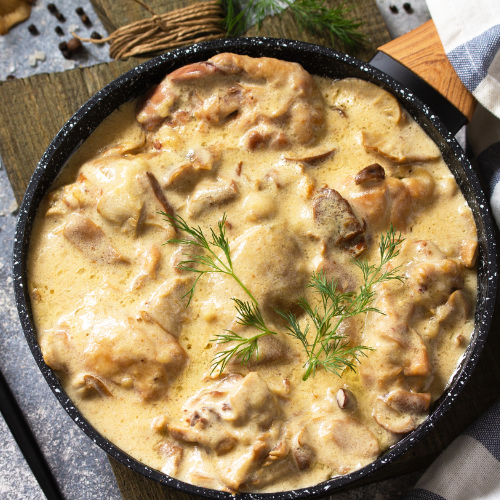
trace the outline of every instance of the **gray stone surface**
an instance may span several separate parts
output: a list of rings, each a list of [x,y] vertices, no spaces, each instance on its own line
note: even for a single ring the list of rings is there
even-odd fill
[[[99,45],[85,43],[83,51],[70,59],[65,59],[58,47],[60,42],[67,41],[72,38],[70,31],[75,31],[78,36],[89,38],[93,31],[100,33],[104,38],[107,34],[88,0],[64,0],[64,2],[54,2],[66,19],[65,23],[58,21],[54,15],[50,14],[46,7],[50,0],[39,0],[34,3],[30,17],[27,21],[12,28],[7,36],[0,36],[0,80],[6,80],[8,74],[20,78],[40,73],[56,72],[110,61],[107,44]],[[81,5],[93,25],[85,26],[74,10]],[[40,34],[35,36],[31,35],[27,27],[32,24],[36,26]],[[63,36],[57,35],[55,31],[56,26],[60,26],[64,32]],[[29,61],[37,53],[43,60]]]
[[[32,357],[21,330],[16,310],[12,288],[11,261],[17,207],[4,169],[0,169],[0,367],[11,387],[46,457],[67,500],[119,500],[121,497],[105,454],[85,436],[62,409],[43,379]],[[46,10],[46,1],[38,0],[31,20],[15,28],[5,37],[0,37],[0,79],[4,80],[10,73],[19,78],[42,72],[69,70],[74,64],[87,65],[108,60],[106,47],[91,47],[84,58],[68,63],[57,50],[59,41],[69,39],[67,29],[70,24],[80,24],[79,34],[86,37],[94,30],[104,33],[88,1],[67,0],[58,7],[67,18],[66,23],[59,23]],[[0,500],[43,500],[44,496],[24,460],[4,421],[0,416]],[[419,472],[333,496],[337,500],[399,500],[419,478]],[[402,8],[403,1],[393,2],[399,9],[397,16],[389,11],[390,0],[378,0],[378,4],[392,35],[396,36],[417,26],[429,18],[424,0],[413,1],[414,14],[407,14]],[[84,28],[74,11],[76,6],[82,6],[94,23],[90,29]],[[38,61],[36,67],[29,66],[28,58],[36,49],[46,54],[46,61]],[[35,23],[42,34],[35,38],[27,32],[27,25]],[[58,37],[53,30],[58,23],[64,28],[66,36]]]

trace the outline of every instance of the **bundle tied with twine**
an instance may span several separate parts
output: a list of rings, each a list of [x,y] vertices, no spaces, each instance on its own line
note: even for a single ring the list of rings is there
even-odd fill
[[[224,18],[224,12],[218,0],[214,0],[181,8],[159,16],[154,13],[151,8],[140,0],[134,0],[151,13],[152,18],[138,21],[119,28],[109,36],[99,40],[83,38],[73,34],[77,38],[83,42],[102,43],[110,42],[109,56],[114,59],[121,59],[175,48],[195,43],[217,39],[225,37],[225,31],[221,25]]]

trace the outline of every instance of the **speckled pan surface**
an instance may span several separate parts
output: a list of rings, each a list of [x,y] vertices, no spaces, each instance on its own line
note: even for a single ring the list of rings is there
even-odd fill
[[[308,72],[332,78],[358,77],[377,84],[394,95],[437,144],[473,212],[478,231],[480,256],[478,267],[478,299],[475,329],[471,343],[450,387],[435,404],[433,411],[424,423],[371,464],[353,473],[335,478],[310,488],[271,494],[238,494],[241,499],[274,500],[324,496],[361,478],[384,466],[406,451],[435,425],[451,405],[473,371],[486,340],[494,309],[497,285],[497,260],[492,219],[488,205],[476,174],[456,141],[430,109],[394,80],[366,63],[324,47],[287,40],[258,38],[240,38],[205,43],[174,51],[151,60],[126,73],[93,96],[64,126],[47,149],[35,171],[27,189],[20,211],[14,248],[13,270],[15,291],[18,310],[27,341],[38,365],[57,398],[72,418],[91,439],[111,456],[136,471],[152,479],[185,492],[210,498],[229,499],[233,497],[228,493],[196,487],[171,478],[136,461],[98,434],[68,398],[53,371],[44,363],[34,327],[27,285],[26,261],[34,218],[41,199],[69,158],[110,113],[124,103],[140,95],[170,72],[184,65],[205,60],[220,52],[230,51],[255,57],[267,56],[300,63]]]

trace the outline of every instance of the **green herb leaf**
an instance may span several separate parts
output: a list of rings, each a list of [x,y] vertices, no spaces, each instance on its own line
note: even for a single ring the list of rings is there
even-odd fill
[[[387,263],[399,254],[399,246],[404,240],[396,234],[392,226],[387,234],[381,236],[380,247],[380,264],[371,266],[366,260],[352,260],[362,271],[364,283],[360,287],[359,292],[340,292],[337,288],[337,280],[328,280],[323,272],[313,273],[308,285],[321,298],[321,307],[312,308],[305,298],[300,298],[299,305],[310,319],[316,331],[313,341],[309,341],[310,324],[308,323],[302,328],[298,318],[291,312],[275,309],[278,314],[286,320],[286,333],[300,341],[308,357],[305,366],[304,381],[314,374],[319,366],[340,377],[345,368],[355,371],[355,364],[373,348],[365,346],[350,346],[347,338],[337,333],[339,326],[345,319],[371,311],[381,313],[378,309],[371,307],[374,297],[374,285],[390,280],[403,280],[398,274],[400,267],[382,270]],[[254,352],[258,360],[258,340],[264,336],[277,334],[267,327],[257,301],[235,273],[231,259],[229,242],[225,233],[226,213],[218,224],[218,233],[211,228],[211,242],[206,238],[201,227],[190,227],[180,216],[173,216],[162,213],[176,230],[190,235],[192,239],[184,238],[171,239],[166,242],[202,248],[208,253],[202,255],[186,254],[187,258],[178,264],[177,268],[199,274],[194,283],[185,296],[189,296],[189,303],[193,297],[195,286],[202,275],[209,273],[221,273],[231,276],[246,293],[251,301],[243,301],[237,298],[232,298],[237,312],[237,323],[244,327],[252,327],[260,331],[256,335],[246,338],[231,330],[226,330],[211,340],[219,344],[236,343],[233,347],[217,352],[212,360],[211,373],[218,370],[222,373],[233,355],[241,359],[241,364],[248,364]],[[213,249],[219,249],[223,253],[218,255]]]
[[[328,280],[323,272],[313,274],[307,286],[320,296],[322,306],[314,308],[302,297],[299,304],[317,330],[311,343],[307,336],[311,327],[308,321],[302,330],[297,317],[293,313],[280,310],[275,310],[287,321],[286,333],[300,341],[306,353],[308,358],[304,366],[305,370],[303,377],[304,382],[320,367],[341,377],[343,369],[355,370],[355,364],[373,348],[366,346],[350,346],[347,338],[337,333],[339,326],[345,319],[369,312],[382,313],[377,308],[371,307],[375,293],[373,288],[376,284],[391,280],[403,280],[398,274],[400,267],[388,269],[382,272],[382,268],[392,259],[399,254],[399,246],[403,241],[400,233],[397,237],[392,225],[387,234],[381,236],[380,248],[380,261],[378,265],[371,265],[365,260],[354,259],[353,262],[362,270],[364,283],[361,285],[358,293],[350,292],[343,293],[337,290],[337,280]]]

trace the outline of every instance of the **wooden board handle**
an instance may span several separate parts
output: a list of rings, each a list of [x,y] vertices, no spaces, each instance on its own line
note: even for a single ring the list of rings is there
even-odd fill
[[[381,46],[378,50],[388,55],[412,71],[429,84],[449,101],[470,121],[476,105],[476,100],[460,80],[453,67],[447,57],[434,23],[431,19],[416,29]]]

